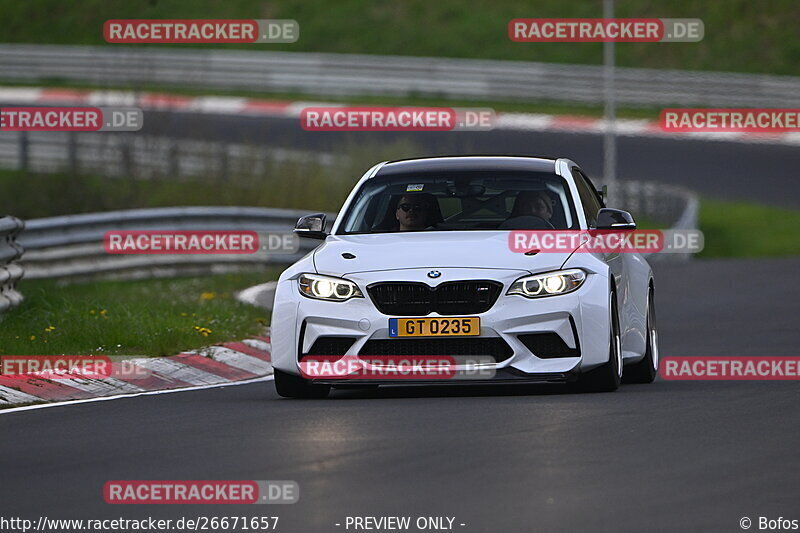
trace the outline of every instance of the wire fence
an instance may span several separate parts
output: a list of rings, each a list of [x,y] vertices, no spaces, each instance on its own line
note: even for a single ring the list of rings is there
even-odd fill
[[[271,147],[262,145],[188,139],[153,135],[129,134],[119,132],[83,134],[72,132],[0,132],[0,168],[16,169],[41,173],[64,172],[112,177],[130,177],[141,178],[168,177],[172,178],[213,176],[222,179],[231,175],[263,175],[272,163],[293,162],[313,162],[320,165],[332,165],[338,160],[333,154]]]

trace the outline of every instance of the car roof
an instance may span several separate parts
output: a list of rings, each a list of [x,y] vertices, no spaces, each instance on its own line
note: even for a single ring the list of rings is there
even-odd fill
[[[396,174],[459,171],[496,171],[501,170],[510,171],[555,172],[556,158],[550,158],[514,156],[445,156],[437,157],[410,159],[390,161],[380,167],[373,177],[382,176],[388,176]]]

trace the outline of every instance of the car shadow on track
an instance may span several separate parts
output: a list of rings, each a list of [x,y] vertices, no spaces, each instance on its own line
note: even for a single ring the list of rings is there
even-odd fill
[[[519,396],[531,396],[586,395],[603,394],[588,392],[578,391],[562,383],[541,383],[537,384],[459,385],[416,385],[412,386],[394,385],[386,385],[379,388],[351,389],[332,389],[327,400],[393,399],[402,398],[490,397]],[[624,385],[619,391],[626,390],[632,391],[643,387],[635,385]]]

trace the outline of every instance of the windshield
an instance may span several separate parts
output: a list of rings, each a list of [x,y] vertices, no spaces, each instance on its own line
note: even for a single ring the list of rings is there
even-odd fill
[[[519,230],[579,229],[573,203],[564,179],[552,173],[511,171],[501,172],[459,172],[428,174],[394,174],[390,176],[378,176],[365,182],[344,216],[338,234],[355,234],[409,231]]]

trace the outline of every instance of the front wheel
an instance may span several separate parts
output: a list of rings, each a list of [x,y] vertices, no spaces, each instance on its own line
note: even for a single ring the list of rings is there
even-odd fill
[[[639,362],[629,366],[625,370],[625,383],[650,383],[654,381],[657,375],[659,362],[658,337],[656,326],[656,321],[654,297],[654,291],[651,286],[648,296],[646,323],[646,348],[644,358]]]
[[[621,381],[623,364],[619,321],[616,297],[615,293],[611,291],[609,304],[610,310],[609,355],[608,362],[599,367],[579,376],[576,386],[578,390],[590,392],[611,392],[618,389]]]
[[[276,369],[274,371],[274,380],[277,393],[281,396],[287,398],[324,398],[328,396],[330,390],[330,386],[326,385],[313,384],[304,378],[283,372]]]

